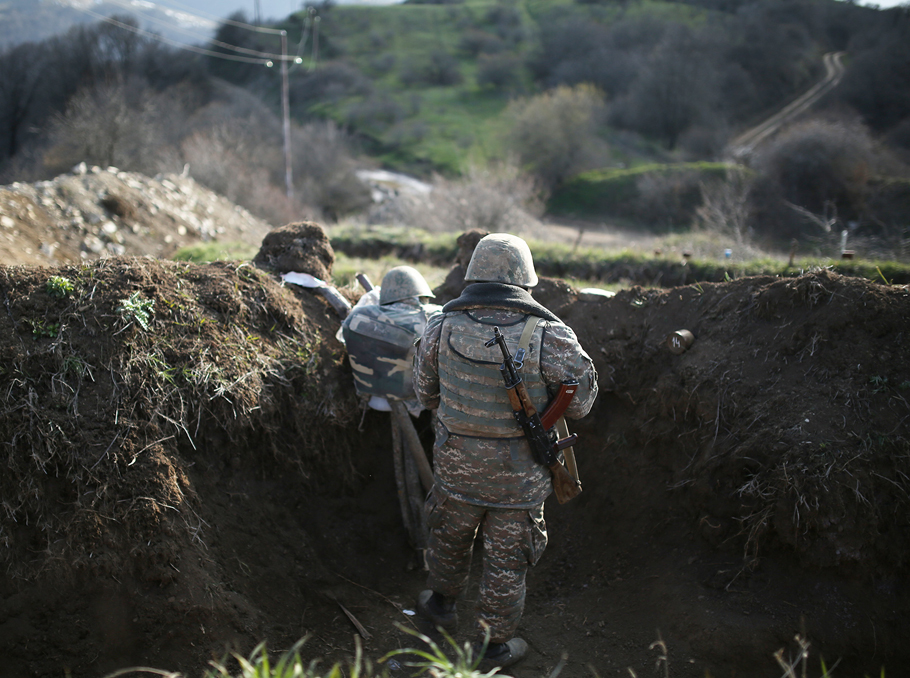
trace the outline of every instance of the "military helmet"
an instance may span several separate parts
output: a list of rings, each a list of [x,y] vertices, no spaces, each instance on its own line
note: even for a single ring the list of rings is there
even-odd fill
[[[478,243],[469,262],[465,276],[465,282],[495,282],[506,283],[523,287],[534,287],[538,282],[530,249],[526,242],[520,237],[504,233],[494,233],[483,237]]]
[[[382,305],[411,298],[422,297],[435,297],[427,282],[417,270],[409,266],[398,266],[389,270],[382,279],[379,302]]]

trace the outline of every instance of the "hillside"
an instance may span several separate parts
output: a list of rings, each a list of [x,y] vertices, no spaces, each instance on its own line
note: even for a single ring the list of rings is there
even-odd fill
[[[82,162],[151,176],[183,173],[273,225],[309,218],[329,223],[377,218],[357,172],[380,167],[407,171],[423,180],[469,194],[483,174],[510,177],[516,208],[608,225],[647,237],[697,228],[732,231],[737,243],[787,253],[794,239],[819,251],[835,248],[844,230],[858,255],[905,259],[910,155],[907,52],[910,17],[903,9],[881,11],[835,0],[731,0],[558,2],[479,0],[460,3],[411,3],[382,7],[325,4],[287,17],[266,33],[240,22],[222,24],[215,40],[186,52],[126,22],[83,25],[38,43],[26,42],[0,52],[0,184],[48,181]],[[811,94],[811,105],[737,158],[734,172],[722,168],[732,160],[728,143]],[[280,68],[274,68],[282,48],[275,28],[287,30],[289,125],[285,139]],[[466,227],[454,210],[433,227],[456,232]],[[835,76],[823,91],[825,55],[837,53]]]

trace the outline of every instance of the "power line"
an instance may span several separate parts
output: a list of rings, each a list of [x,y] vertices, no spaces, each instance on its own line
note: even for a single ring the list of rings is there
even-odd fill
[[[78,9],[105,22],[153,40],[169,44],[179,48],[208,56],[227,60],[261,64],[269,67],[273,65],[272,58],[281,62],[281,99],[282,107],[285,167],[286,192],[288,200],[293,198],[292,166],[290,140],[289,90],[288,81],[288,61],[292,61],[296,64],[302,63],[302,58],[299,54],[292,57],[287,54],[287,31],[279,29],[268,29],[230,20],[218,20],[223,23],[255,31],[281,35],[281,55],[259,52],[214,40],[210,41],[218,46],[240,52],[257,55],[252,57],[221,53],[180,42],[139,28],[83,8]],[[319,20],[318,14],[314,19],[314,51],[313,68],[318,54],[318,33],[317,28]],[[299,51],[305,43],[302,36]],[[189,13],[188,14],[197,18],[205,18]]]
[[[297,57],[287,55],[266,53],[218,42],[219,41],[211,41],[220,46],[240,52],[244,52],[254,55],[249,57],[218,52],[168,38],[100,14],[86,8],[77,8],[81,11],[102,21],[156,41],[163,42],[176,47],[215,58],[217,58],[248,63],[255,63],[270,66],[273,61],[296,61]],[[285,31],[276,31],[280,34]]]
[[[191,30],[183,28],[168,21],[152,15],[143,15],[143,20],[162,25],[174,32],[180,33],[205,40],[210,44],[240,53],[277,60],[282,59],[281,55],[262,52],[261,51],[232,45],[213,39]],[[132,6],[128,0],[107,0],[108,3],[115,4],[128,9],[132,9]]]

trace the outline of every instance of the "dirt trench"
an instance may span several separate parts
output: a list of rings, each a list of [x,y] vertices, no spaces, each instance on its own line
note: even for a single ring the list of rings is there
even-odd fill
[[[0,432],[5,443],[0,542],[6,576],[0,584],[0,676],[99,676],[127,666],[149,666],[196,676],[231,649],[246,655],[263,639],[277,653],[307,635],[302,655],[328,663],[353,656],[356,636],[369,660],[416,642],[404,629],[420,627],[410,612],[425,580],[400,522],[392,468],[388,415],[358,409],[332,309],[313,292],[280,287],[276,277],[238,262],[204,266],[117,258],[81,267],[0,269],[2,358]],[[567,285],[546,279],[534,293],[573,328],[596,362],[602,393],[591,414],[573,427],[582,439],[576,449],[585,492],[567,506],[548,499],[549,547],[531,574],[522,631],[531,655],[509,673],[520,678],[548,676],[562,663],[561,676],[651,675],[663,654],[671,676],[780,676],[773,652],[797,656],[796,633],[809,641],[810,676],[839,661],[835,675],[900,675],[910,658],[907,579],[910,454],[908,428],[910,291],[817,271],[795,279],[757,278],[660,290],[629,289],[613,297],[584,302]],[[121,301],[134,291],[156,301],[148,332],[126,321]],[[47,294],[46,281],[54,273],[76,281],[75,295],[61,300]],[[681,355],[669,351],[665,338],[678,329],[690,329],[696,341]],[[467,620],[474,587],[459,604]],[[427,416],[417,423],[429,447]],[[390,675],[411,675],[399,663]]]

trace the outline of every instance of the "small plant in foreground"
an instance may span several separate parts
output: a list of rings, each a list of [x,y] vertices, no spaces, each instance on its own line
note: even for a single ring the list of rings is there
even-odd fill
[[[429,648],[429,650],[399,649],[389,652],[378,661],[385,662],[396,655],[411,655],[421,658],[422,661],[405,662],[406,666],[422,669],[421,673],[425,671],[433,678],[489,678],[494,675],[500,678],[511,678],[503,674],[499,674],[499,668],[495,668],[486,673],[479,672],[478,668],[489,641],[489,633],[487,633],[482,646],[476,655],[470,643],[466,642],[460,647],[453,638],[444,631],[441,632],[456,655],[452,661],[435,642],[425,635],[397,624],[399,629],[416,637]]]
[[[240,666],[240,672],[235,676],[221,663],[213,662],[214,670],[207,672],[204,678],[342,678],[347,675],[337,664],[325,672],[317,671],[318,660],[311,661],[309,665],[304,665],[300,655],[300,649],[308,638],[304,637],[280,657],[272,666],[264,643],[260,643],[247,659],[235,653],[233,656]],[[368,666],[365,673],[361,673],[362,657],[360,644],[357,643],[355,663],[350,669],[350,678],[368,678],[370,672]]]
[[[68,278],[60,276],[52,276],[46,281],[45,290],[50,296],[58,298],[64,298],[73,292],[74,288],[73,283]]]
[[[146,331],[149,327],[150,315],[153,311],[154,304],[154,300],[142,298],[137,290],[131,294],[128,298],[122,299],[117,309],[127,326],[134,320]]]
[[[36,337],[42,337],[55,338],[58,336],[60,328],[60,323],[51,323],[40,320],[25,319],[25,322],[31,327],[33,335]]]

